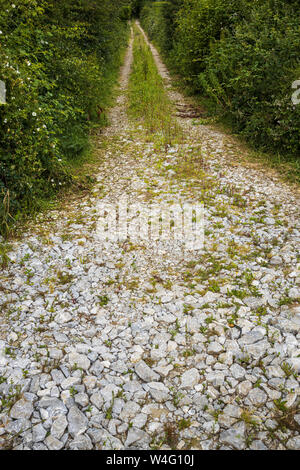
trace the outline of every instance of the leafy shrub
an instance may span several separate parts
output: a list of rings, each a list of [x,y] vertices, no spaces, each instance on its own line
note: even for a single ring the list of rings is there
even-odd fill
[[[285,6],[274,11],[264,4],[252,10],[250,21],[244,22],[237,26],[233,34],[225,33],[222,38],[211,47],[210,53],[205,62],[205,70],[199,77],[202,87],[218,105],[220,111],[226,114],[231,120],[236,129],[257,146],[261,148],[269,148],[287,153],[299,155],[300,147],[300,107],[294,106],[291,100],[292,91],[291,84],[300,77],[300,62],[299,58],[300,40],[298,16],[292,15],[293,11]]]
[[[175,120],[172,115],[172,106],[166,94],[163,80],[158,71],[150,48],[147,44],[138,28],[134,26],[133,58],[134,57],[130,78],[128,94],[129,94],[129,111],[132,117],[142,120],[145,128],[152,134],[156,134],[156,143],[165,147],[171,145],[174,140],[180,136],[179,130]]]
[[[183,0],[174,0],[172,1],[159,1],[152,3],[146,3],[141,11],[140,17],[141,23],[149,35],[149,38],[155,42],[167,58],[173,47],[173,43],[175,28],[175,20],[176,14],[182,4]]]
[[[142,23],[151,38],[157,42],[162,52],[170,57],[172,63],[189,84],[193,86],[194,90],[199,90],[199,84],[198,75],[204,68],[204,59],[209,52],[212,40],[220,38],[221,31],[230,24],[237,22],[240,17],[244,15],[246,10],[244,0],[172,0],[165,2],[155,2],[147,3],[143,9],[141,15]]]
[[[169,2],[147,2],[141,13],[142,22],[147,31],[160,47],[168,63],[174,67],[193,91],[209,98],[217,112],[229,119],[234,128],[241,132],[254,146],[299,157],[300,143],[300,106],[293,106],[291,99],[293,82],[300,78],[300,39],[299,20],[300,6],[297,0],[181,0],[169,0]],[[170,21],[168,13],[173,17]]]

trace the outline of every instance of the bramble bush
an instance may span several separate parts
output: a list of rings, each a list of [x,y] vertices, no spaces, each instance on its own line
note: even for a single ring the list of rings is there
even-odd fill
[[[243,134],[254,146],[269,151],[299,157],[300,145],[300,106],[294,106],[291,100],[293,82],[300,78],[300,29],[299,25],[300,3],[295,0],[170,0],[166,3],[148,0],[142,9],[141,20],[150,37],[158,45],[166,60],[179,73],[192,92],[208,98],[212,109],[231,123],[234,129]]]
[[[7,104],[0,106],[0,232],[5,233],[13,220],[17,220],[21,215],[37,209],[62,186],[70,181],[69,164],[89,148],[89,128],[105,124],[105,108],[110,104],[112,87],[120,64],[120,50],[126,42],[128,12],[126,8],[131,1],[122,0],[117,4],[108,0],[94,1],[66,0],[60,3],[53,0],[18,0],[12,1],[2,0],[0,20],[0,80],[5,82],[7,90]]]

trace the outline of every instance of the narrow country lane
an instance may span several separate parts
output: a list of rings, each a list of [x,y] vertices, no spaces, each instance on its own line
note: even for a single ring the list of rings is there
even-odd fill
[[[239,151],[225,134],[205,125],[195,125],[194,117],[177,117],[183,141],[160,149],[140,124],[127,117],[127,91],[133,60],[133,31],[120,78],[120,94],[110,116],[111,124],[99,138],[98,149],[100,165],[96,184],[88,196],[74,201],[63,211],[52,211],[40,216],[39,224],[24,233],[22,241],[14,241],[8,255],[11,261],[0,273],[0,448],[49,450],[70,449],[300,449],[299,373],[300,369],[300,252],[299,194],[272,174],[239,163],[235,156]],[[116,204],[125,196],[129,204],[179,204],[204,202],[205,236],[203,249],[188,250],[173,240],[102,241],[97,232],[101,204]],[[175,111],[187,101],[172,85],[172,81],[155,48],[150,47]]]

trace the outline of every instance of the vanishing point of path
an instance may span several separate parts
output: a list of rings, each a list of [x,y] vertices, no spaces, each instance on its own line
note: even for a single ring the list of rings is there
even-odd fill
[[[11,261],[0,273],[0,448],[33,449],[300,449],[299,373],[300,369],[300,265],[299,198],[296,192],[272,175],[240,164],[234,159],[237,150],[226,135],[210,127],[195,123],[195,118],[177,118],[185,137],[184,142],[160,150],[141,126],[128,120],[126,94],[132,61],[132,38],[120,77],[120,94],[115,107],[111,112],[111,125],[99,138],[99,172],[95,186],[88,196],[71,202],[64,210],[41,214],[39,223],[24,232],[22,240],[13,242],[9,257]],[[161,203],[205,202],[205,244],[202,250],[186,251],[170,241],[100,241],[96,230],[99,217],[99,202],[115,204],[125,194],[130,203]],[[172,82],[155,48],[151,47],[158,69],[165,81],[166,89],[175,107],[184,108],[185,98],[172,88]]]

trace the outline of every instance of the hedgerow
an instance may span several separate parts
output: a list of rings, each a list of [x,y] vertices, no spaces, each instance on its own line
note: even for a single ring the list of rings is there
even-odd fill
[[[2,0],[0,20],[0,80],[6,84],[7,92],[6,104],[0,106],[0,232],[5,233],[12,221],[18,219],[21,215],[38,209],[44,199],[51,197],[62,186],[71,181],[68,171],[69,163],[87,150],[89,145],[89,128],[105,124],[105,109],[110,101],[112,88],[120,62],[120,51],[126,40],[127,20],[130,15],[129,1],[112,2],[108,0],[94,1],[67,0],[60,2],[53,0],[17,0],[13,3],[7,0]]]
[[[202,88],[216,104],[218,111],[228,117],[235,129],[241,133],[257,147],[299,156],[300,152],[300,106],[295,106],[292,101],[292,83],[300,77],[300,39],[299,16],[294,14],[294,9],[279,3],[274,9],[262,4],[252,10],[248,22],[244,21],[236,27],[233,33],[225,32],[219,41],[213,44],[205,61],[204,72],[199,75],[199,83]]]
[[[292,103],[292,83],[300,77],[300,28],[299,24],[300,4],[295,0],[172,0],[161,2],[148,0],[142,9],[141,22],[150,36],[157,44],[169,65],[179,72],[185,82],[193,92],[209,99],[210,107],[241,133],[255,146],[264,150],[299,157],[300,149],[300,106]]]

